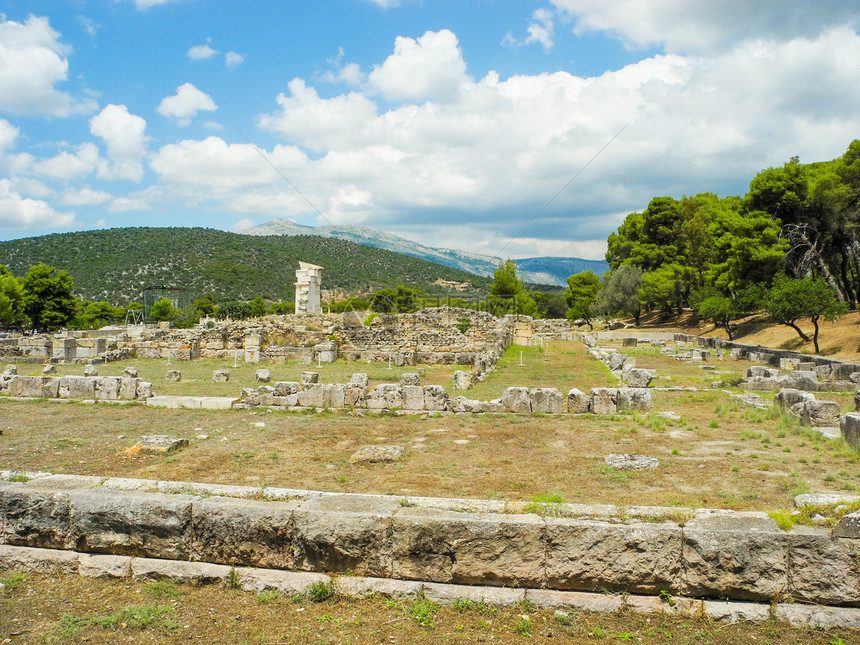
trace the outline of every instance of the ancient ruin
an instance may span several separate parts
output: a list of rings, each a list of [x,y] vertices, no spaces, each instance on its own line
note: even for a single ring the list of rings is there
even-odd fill
[[[299,267],[296,271],[295,314],[311,314],[313,315],[322,313],[321,304],[321,279],[322,267],[317,265],[304,262],[300,262]]]

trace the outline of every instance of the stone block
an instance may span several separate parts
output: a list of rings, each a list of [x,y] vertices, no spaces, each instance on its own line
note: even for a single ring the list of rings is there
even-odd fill
[[[166,382],[181,382],[181,370],[169,370],[166,374]]]
[[[515,413],[527,413],[531,411],[531,406],[529,393],[529,389],[525,387],[508,387],[500,398],[501,402],[504,407],[506,412]]]
[[[797,600],[825,604],[856,604],[860,598],[860,563],[857,558],[858,548],[855,540],[832,537],[822,530],[807,534],[793,533],[786,535],[784,539],[788,546],[788,594]]]
[[[214,370],[212,378],[213,382],[229,382],[229,374],[230,376],[229,370]]]
[[[860,609],[849,607],[837,607],[807,606],[796,604],[783,603],[776,606],[773,617],[797,627],[817,629],[821,630],[834,628],[841,629],[860,630]],[[839,639],[830,642],[838,643]]]
[[[793,371],[788,374],[786,383],[787,387],[809,392],[813,392],[819,389],[818,381],[814,371]]]
[[[846,442],[856,450],[860,448],[860,413],[855,412],[853,413],[847,413],[839,418],[839,425],[841,433]]]
[[[393,577],[460,584],[480,584],[496,586],[541,586],[544,577],[545,547],[543,540],[543,519],[535,515],[462,513],[416,507],[400,509],[395,516],[392,533]]]
[[[629,526],[565,518],[546,518],[547,561],[546,566],[547,586],[558,589],[596,591],[603,589],[655,593],[664,588],[677,588],[683,577],[682,553],[683,531],[675,524],[645,524]]]
[[[614,353],[609,356],[609,369],[612,371],[620,370],[624,365],[627,360],[627,356],[623,354]]]
[[[805,392],[801,390],[792,388],[781,388],[774,398],[774,401],[777,406],[785,410],[790,410],[792,406],[798,403],[804,403],[808,401],[815,400],[815,396],[809,392]]]
[[[9,383],[8,389],[10,396],[16,397],[37,398],[57,398],[59,389],[59,378],[47,376],[13,376]]]
[[[465,390],[470,388],[472,384],[471,376],[470,373],[460,370],[456,370],[453,375],[453,384],[452,386],[454,390]]]
[[[779,376],[779,370],[758,365],[754,365],[749,367],[746,374],[747,378],[763,377],[764,378],[774,378]]]
[[[127,556],[79,554],[79,575],[92,578],[124,578],[130,576],[132,558]]]
[[[602,415],[613,414],[617,413],[617,389],[613,388],[591,388],[591,403],[590,408],[593,413]]]
[[[626,381],[629,387],[640,388],[646,388],[651,383],[653,376],[649,370],[639,368],[635,368],[628,371],[626,377]]]
[[[235,570],[239,580],[240,587],[245,591],[257,593],[267,590],[277,590],[289,596],[307,593],[313,585],[320,583],[328,584],[333,581],[329,576],[319,573],[298,572],[261,569],[255,569],[240,567]]]
[[[365,398],[367,388],[353,385],[347,385],[344,392],[344,407],[363,407],[366,405]]]
[[[349,385],[353,386],[366,388],[369,387],[369,381],[367,373],[353,373],[350,378]]]
[[[187,559],[189,555],[186,531],[191,521],[192,496],[91,489],[70,492],[70,536],[77,550],[82,551],[171,559]]]
[[[58,572],[73,574],[77,572],[79,565],[78,554],[72,551],[44,548],[35,548],[0,544],[0,561],[5,569],[12,569],[30,571],[49,574],[54,574]]]
[[[20,546],[63,549],[69,547],[70,513],[70,501],[67,493],[56,490],[41,490],[19,483],[0,481],[0,543]]]
[[[345,407],[345,396],[346,386],[343,384],[334,383],[324,385],[324,407],[332,409],[340,409]]]
[[[59,378],[59,386],[58,393],[60,398],[67,399],[77,399],[82,400],[95,398],[95,379],[84,376],[67,376]]]
[[[419,385],[401,385],[403,398],[403,409],[408,410],[424,410],[424,388]]]
[[[531,388],[529,392],[530,407],[532,412],[546,414],[555,415],[563,413],[563,401],[561,393],[557,388]]]
[[[147,382],[141,380],[137,385],[137,389],[136,396],[137,400],[141,400],[144,401],[154,396],[152,383]]]
[[[57,370],[55,365],[50,363],[44,366],[42,371],[42,375],[57,375]]]
[[[588,412],[590,398],[578,389],[576,388],[572,388],[568,391],[567,402],[567,411],[571,414],[579,414]]]
[[[298,392],[297,399],[299,406],[318,408],[323,408],[325,403],[325,395],[326,385],[318,383],[309,383],[304,385],[302,390]]]
[[[442,386],[438,385],[423,385],[424,395],[424,409],[428,411],[445,411],[449,396]]]
[[[380,595],[386,598],[399,599],[417,598],[421,595],[424,588],[424,583],[417,581],[410,581],[380,578],[353,576],[340,576],[334,579],[335,590],[338,595],[354,598],[362,598],[374,595]]]
[[[262,368],[256,370],[255,375],[255,381],[263,383],[267,383],[271,381],[271,371],[268,369]]]
[[[120,388],[122,379],[118,377],[103,376],[95,378],[95,398],[99,400],[118,400],[120,396]]]
[[[483,603],[495,607],[515,607],[524,601],[526,592],[524,589],[518,589],[499,587],[460,585],[440,583],[424,583],[422,589],[424,597],[433,602],[444,605],[452,605],[456,602],[469,601],[473,603]]]
[[[137,368],[129,366],[122,371],[120,375],[123,378],[138,378],[139,374]]]
[[[302,372],[301,377],[301,382],[302,386],[319,383],[319,374],[316,372],[311,372]]]
[[[833,537],[857,539],[860,539],[860,511],[854,511],[854,512],[846,514],[837,521],[832,530],[831,534]]]
[[[571,591],[563,591],[544,589],[526,589],[526,599],[539,609],[565,609],[581,611],[592,613],[607,614],[619,612],[624,608],[624,598],[619,594],[600,594]]]
[[[283,569],[293,567],[291,544],[292,534],[292,511],[300,505],[298,501],[276,502],[249,502],[245,500],[222,497],[213,497],[192,502],[191,535],[191,552],[194,559],[228,564]]]
[[[191,562],[137,557],[132,559],[131,565],[132,575],[136,581],[168,580],[176,583],[197,585],[220,584],[226,582],[229,578],[232,567],[227,565],[202,562]]]
[[[118,393],[118,398],[121,400],[136,400],[138,397],[138,385],[144,381],[140,378],[120,378],[120,385]]]
[[[817,378],[822,379],[827,379],[831,378],[832,372],[832,367],[829,363],[824,365],[816,365],[812,371],[816,374]]]
[[[273,393],[275,396],[282,397],[297,394],[299,390],[299,382],[275,382]]]
[[[400,377],[400,386],[420,386],[421,376],[417,373],[403,373]]]
[[[805,402],[801,416],[801,425],[813,427],[838,427],[840,424],[839,420],[840,416],[840,407],[838,403],[833,401],[823,401],[816,400]]]
[[[402,389],[399,384],[379,384],[366,393],[366,404],[368,409],[384,410],[399,409],[403,408],[403,400]]]
[[[638,344],[638,338],[634,337],[627,337],[622,339],[622,346],[627,347],[636,347]]]
[[[645,388],[619,388],[617,391],[617,399],[616,403],[618,412],[643,412],[651,410],[653,407],[651,392]]]

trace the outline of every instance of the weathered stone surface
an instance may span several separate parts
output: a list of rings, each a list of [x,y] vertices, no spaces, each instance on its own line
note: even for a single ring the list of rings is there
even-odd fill
[[[653,469],[659,467],[659,461],[655,458],[644,455],[636,454],[609,454],[604,457],[604,461],[607,466],[618,470],[635,471]]]
[[[423,385],[424,395],[424,409],[428,411],[441,411],[445,410],[449,396],[442,386],[436,385]]]
[[[46,376],[13,376],[9,382],[8,389],[9,394],[14,397],[41,398],[54,398],[58,397],[59,382],[58,378]]]
[[[301,384],[304,386],[319,383],[319,374],[316,372],[302,372],[301,377]]]
[[[546,518],[547,549],[547,584],[553,588],[595,591],[603,588],[634,591],[655,592],[662,588],[676,588],[682,578],[682,530],[674,524],[647,524],[627,526],[564,518]]]
[[[95,378],[95,398],[101,400],[118,400],[121,382],[119,377],[101,376]]]
[[[770,620],[770,607],[764,604],[744,602],[716,601],[705,600],[703,604],[703,614],[712,620],[721,622],[736,623],[744,622],[759,623]]]
[[[771,378],[779,377],[779,370],[777,369],[757,365],[753,365],[748,368],[746,377],[750,379],[758,377]]]
[[[57,548],[67,548],[69,544],[70,514],[70,501],[67,493],[53,490],[40,490],[31,485],[0,481],[0,542],[18,546]]]
[[[782,597],[788,589],[785,534],[778,530],[774,522],[768,518],[724,512],[698,516],[684,526],[683,567],[686,575],[682,588],[685,595],[728,597],[737,599],[766,600]]]
[[[386,598],[401,599],[415,598],[422,594],[424,587],[422,582],[380,578],[353,576],[340,576],[334,579],[335,590],[337,594],[348,597],[361,598],[373,595],[381,595]]]
[[[120,385],[118,393],[118,398],[121,400],[133,400],[137,399],[138,391],[138,386],[143,380],[139,378],[120,378]]]
[[[629,387],[640,388],[646,388],[651,383],[653,376],[649,370],[638,368],[634,368],[627,372],[626,380]]]
[[[583,341],[586,347],[591,348],[596,347],[597,343],[597,339],[594,336],[588,335],[583,336]]]
[[[346,388],[345,384],[333,383],[324,385],[324,407],[339,409],[345,407],[345,394]]]
[[[623,607],[624,601],[621,595],[613,594],[600,594],[571,591],[562,591],[542,589],[526,589],[526,599],[539,609],[570,609],[595,613],[607,614],[619,612]]]
[[[482,401],[470,399],[462,396],[458,396],[453,399],[449,399],[448,404],[449,411],[457,413],[482,413],[486,411],[486,403]]]
[[[839,425],[841,433],[846,442],[855,449],[860,449],[860,413],[855,412],[853,413],[847,413],[839,418]]]
[[[79,554],[79,574],[85,577],[98,578],[124,578],[130,575],[132,558],[129,556],[101,555]]]
[[[822,529],[813,529],[808,533],[790,533],[784,538],[788,546],[788,568],[789,594],[799,600],[828,604],[860,604],[860,563],[857,558],[860,553],[860,547],[854,539],[834,539]]]
[[[271,381],[271,371],[268,369],[262,368],[256,370],[255,375],[255,380],[258,382],[267,383]]]
[[[367,373],[353,373],[350,378],[349,385],[365,388],[369,387],[369,381]]]
[[[224,583],[229,577],[232,567],[225,565],[214,564],[202,562],[190,562],[171,560],[153,559],[141,557],[132,558],[131,566],[133,578],[137,581],[162,580],[168,580],[178,583],[183,583],[199,585]]]
[[[567,411],[571,414],[579,414],[588,412],[590,398],[578,389],[576,388],[572,388],[568,391],[567,400]]]
[[[403,447],[396,445],[381,445],[379,446],[367,446],[360,449],[351,456],[349,462],[351,464],[376,463],[390,463],[398,461],[401,457],[403,452]]]
[[[4,568],[46,573],[62,572],[67,573],[75,573],[78,569],[78,554],[72,551],[46,548],[37,548],[0,544],[0,562]]]
[[[835,628],[856,630],[860,628],[860,609],[844,607],[825,607],[783,603],[776,606],[774,617],[778,620],[784,621],[794,626],[819,629]]]
[[[400,507],[398,500],[356,495],[352,496],[323,496],[308,500],[294,511],[294,531],[292,543],[294,566],[301,570],[350,571],[361,575],[391,577],[391,553],[389,547],[393,512]]]
[[[123,378],[138,378],[139,375],[136,367],[128,366],[130,367],[126,367],[120,375]]]
[[[266,590],[277,590],[287,595],[304,594],[316,583],[329,583],[333,580],[325,574],[317,573],[282,571],[263,569],[255,569],[240,567],[235,569],[240,586],[243,590],[256,593]]]
[[[815,400],[815,396],[813,394],[793,388],[781,388],[774,398],[774,401],[776,405],[785,410],[790,410],[796,403],[804,403],[808,401]]]
[[[379,384],[367,392],[365,399],[367,408],[381,410],[399,409],[403,407],[402,387],[398,384]]]
[[[618,412],[634,411],[638,412],[642,412],[651,410],[653,406],[651,392],[644,388],[619,388],[617,391],[617,408]]]
[[[529,389],[524,387],[508,387],[501,397],[501,402],[507,412],[516,413],[527,413],[531,411],[531,406],[529,393]]]
[[[154,396],[152,383],[140,380],[137,384],[137,388],[136,395],[137,400],[146,401]]]
[[[191,550],[193,559],[215,562],[281,569],[293,567],[291,545],[292,533],[292,511],[300,505],[299,501],[275,502],[256,502],[249,504],[247,500],[224,497],[212,497],[193,502],[192,507],[191,530],[192,539]]]
[[[142,435],[139,444],[142,452],[161,453],[170,453],[188,445],[189,441],[186,438],[174,437],[166,435]]]
[[[819,389],[816,375],[814,371],[791,371],[787,376],[787,387],[810,392],[816,391]]]
[[[12,376],[18,374],[17,365],[13,364],[7,364],[4,369],[2,375],[5,376]]]
[[[49,363],[49,364],[45,365],[41,373],[44,375],[55,375],[57,374],[57,370],[55,365]]]
[[[166,374],[166,382],[181,382],[181,370],[169,370]]]
[[[395,516],[392,535],[393,547],[393,576],[402,578],[454,583],[517,586],[539,586],[543,577],[544,554],[543,535],[543,520],[535,515],[488,515],[473,513],[460,513],[415,507],[400,509]]]
[[[529,392],[530,408],[533,413],[539,413],[555,415],[563,413],[563,401],[562,396],[558,389],[554,388],[531,388]]]
[[[832,401],[824,401],[817,400],[805,402],[801,416],[801,425],[815,427],[839,427],[840,408],[839,403]]]
[[[615,414],[617,411],[617,388],[591,388],[591,403],[590,408],[593,413],[602,415]]]
[[[417,373],[402,373],[400,377],[400,386],[420,386],[421,382],[421,376]]]
[[[91,399],[95,398],[95,382],[93,378],[77,376],[60,377],[59,384],[58,394],[60,398],[69,399]]]
[[[524,589],[518,589],[499,587],[478,586],[437,583],[424,583],[422,589],[424,597],[433,602],[444,605],[452,605],[456,601],[468,600],[474,603],[483,603],[497,607],[513,607],[524,601],[526,593]]]
[[[344,391],[344,407],[366,407],[366,402],[365,398],[367,389],[363,387],[351,385],[347,385]]]
[[[419,385],[401,385],[403,400],[403,409],[408,410],[424,410],[424,388]]]
[[[299,406],[319,408],[323,408],[325,404],[325,395],[326,385],[318,383],[309,383],[302,386],[304,388],[298,392],[297,399]]]
[[[860,501],[860,495],[844,493],[807,493],[795,496],[794,501],[796,508],[803,508],[809,506],[823,506],[843,504],[851,504]]]
[[[626,355],[618,353],[614,353],[609,356],[608,364],[611,371],[620,370],[626,362],[628,357]]]
[[[465,390],[471,388],[472,381],[470,373],[460,370],[456,370],[453,375],[453,382],[452,386],[454,390]]]
[[[831,535],[834,537],[860,539],[860,511],[854,511],[854,512],[846,514],[837,521],[832,530]],[[860,544],[857,548],[860,549]]]
[[[230,374],[228,370],[214,370],[212,378],[213,382],[228,382]]]
[[[279,397],[283,397],[296,394],[299,392],[300,387],[298,382],[282,382],[275,382],[274,387],[273,394]]]
[[[124,555],[149,556],[174,559],[186,559],[189,554],[185,539],[185,531],[191,520],[191,505],[195,498],[190,496],[118,491],[109,491],[95,489],[70,492],[70,536],[77,550]]]

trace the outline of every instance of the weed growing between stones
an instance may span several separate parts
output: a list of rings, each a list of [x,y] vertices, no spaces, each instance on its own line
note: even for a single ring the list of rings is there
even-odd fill
[[[314,602],[320,603],[331,599],[335,593],[334,586],[332,582],[319,581],[312,584],[307,593],[309,599]]]

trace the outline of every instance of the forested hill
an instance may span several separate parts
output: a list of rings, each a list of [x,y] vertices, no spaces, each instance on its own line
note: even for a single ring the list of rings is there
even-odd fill
[[[295,271],[300,260],[323,266],[323,288],[366,293],[375,289],[400,285],[419,289],[433,295],[446,293],[445,287],[433,283],[441,280],[469,284],[468,290],[453,292],[459,297],[485,294],[491,279],[412,257],[332,238],[308,237],[255,237],[202,228],[119,228],[114,229],[58,234],[0,242],[0,262],[15,275],[24,275],[32,264],[46,264],[66,270],[74,277],[74,292],[85,299],[122,304],[140,300],[142,290],[153,285],[187,289],[191,298],[199,298],[210,292],[218,300],[250,300],[257,296],[275,300],[291,300],[294,296]]]

